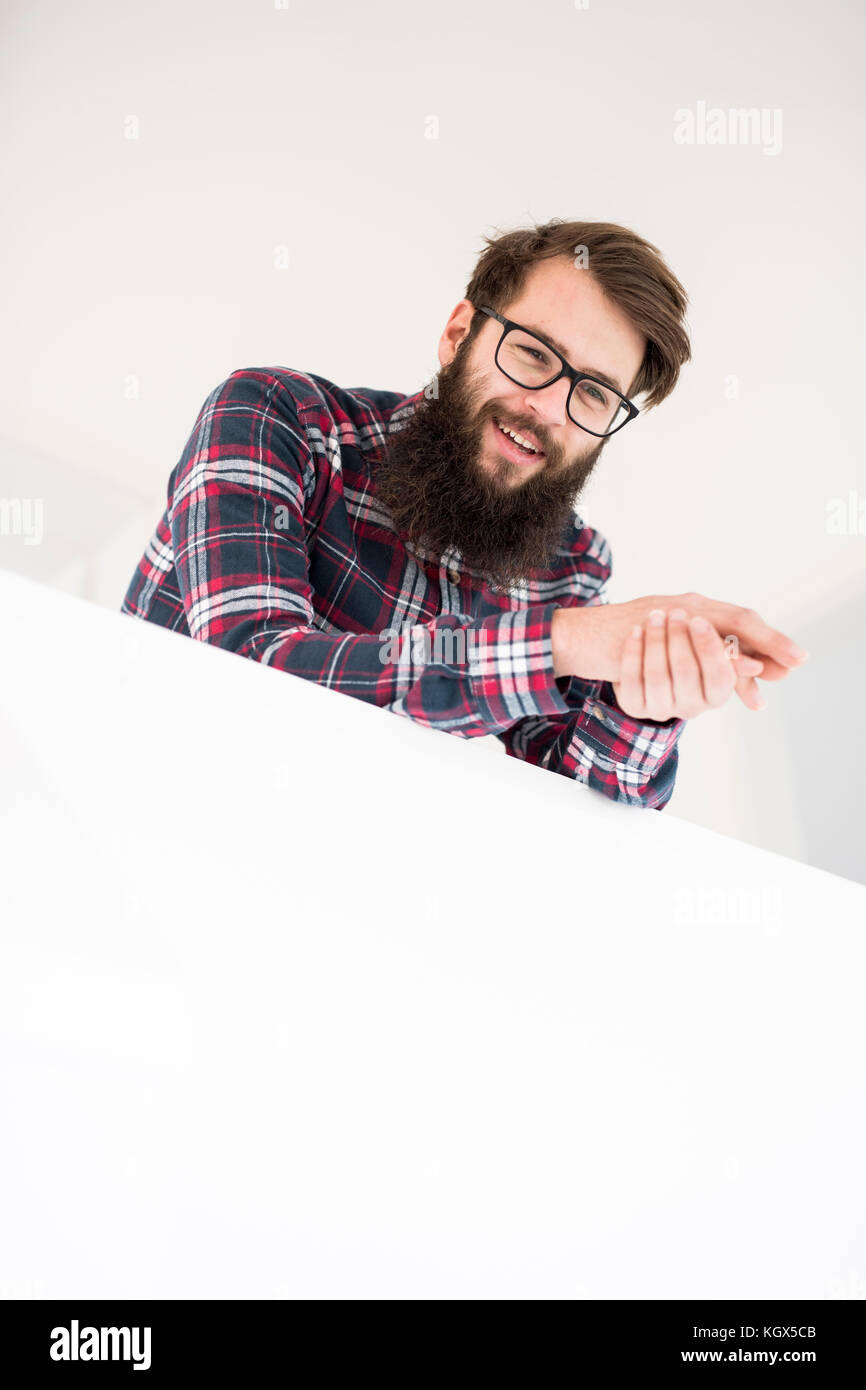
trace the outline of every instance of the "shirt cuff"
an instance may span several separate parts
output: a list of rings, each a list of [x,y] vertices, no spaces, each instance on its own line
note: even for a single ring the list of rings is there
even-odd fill
[[[590,741],[599,753],[603,753],[613,762],[629,769],[629,777],[638,772],[641,777],[649,776],[667,759],[685,727],[686,719],[673,717],[665,721],[638,719],[624,713],[617,703],[610,682],[593,682],[597,689],[585,700],[583,713],[578,720],[577,729],[581,738]]]
[[[567,714],[573,708],[563,696],[560,686],[571,681],[570,677],[555,677],[552,643],[552,622],[554,613],[560,604],[552,602],[508,611],[483,619],[479,625],[479,640],[473,644],[469,667],[471,693],[485,722],[493,729],[505,729],[519,719]]]

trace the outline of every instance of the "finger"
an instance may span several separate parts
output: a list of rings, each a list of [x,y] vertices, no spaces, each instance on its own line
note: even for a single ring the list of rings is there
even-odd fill
[[[760,673],[762,679],[773,681],[781,680],[788,676],[794,668],[782,665],[766,655],[761,658],[763,667]]]
[[[756,655],[747,654],[738,642],[739,651],[736,656],[730,655],[731,651],[738,649],[732,647],[730,641],[725,642],[729,657],[733,663],[738,675],[760,675],[762,679],[773,681],[781,680],[788,676],[793,668],[783,666],[768,656],[764,656],[759,659]],[[730,638],[734,634],[723,634]]]
[[[648,718],[657,721],[664,721],[670,717],[670,711],[673,706],[673,696],[667,651],[666,616],[664,610],[656,609],[651,612],[645,631],[644,650],[644,685],[646,713]]]
[[[727,655],[727,649],[712,624],[698,614],[690,619],[689,626],[690,632],[700,664],[703,695],[707,705],[715,709],[725,703],[733,691],[737,677],[733,667],[734,663]]]
[[[784,673],[801,665],[808,657],[808,653],[804,651],[786,635],[768,625],[755,610],[711,601],[700,605],[699,611],[723,634],[737,637],[741,649],[747,654],[755,656],[764,661],[766,666],[771,662],[778,670],[779,674],[767,678],[780,679]]]
[[[686,611],[680,607],[668,610],[668,655],[674,704],[674,708],[680,717],[691,718],[704,710],[705,706],[700,667],[690,636]]]
[[[735,671],[738,676],[754,676],[762,673],[764,668],[764,663],[756,658],[741,655],[736,657],[731,656],[726,648],[726,654]]]
[[[643,677],[643,628],[635,624],[623,645],[620,664],[620,679],[613,688],[618,702],[623,711],[637,718],[645,716],[645,701]]]
[[[750,677],[738,678],[735,687],[737,694],[745,706],[751,710],[758,711],[766,708],[766,702],[762,696],[756,680]]]

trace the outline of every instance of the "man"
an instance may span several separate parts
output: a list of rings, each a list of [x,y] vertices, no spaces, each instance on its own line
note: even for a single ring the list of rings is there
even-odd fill
[[[684,722],[737,694],[750,709],[762,708],[754,676],[779,680],[806,655],[752,612],[693,593],[608,603],[611,550],[599,531],[583,525],[574,506],[608,440],[639,413],[631,397],[642,393],[651,408],[671,392],[690,351],[683,323],[687,296],[654,247],[623,226],[559,221],[489,239],[463,298],[451,313],[439,344],[440,371],[429,388],[410,394],[366,388],[343,389],[319,375],[281,368],[237,370],[208,396],[169,483],[167,507],[131,581],[121,609],[462,737],[496,735],[509,754],[582,782],[614,799],[661,810],[672,795]]]

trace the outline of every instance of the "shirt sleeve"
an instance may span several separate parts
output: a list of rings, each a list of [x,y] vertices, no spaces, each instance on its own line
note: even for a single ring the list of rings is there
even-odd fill
[[[611,683],[569,676],[555,678],[554,683],[563,703],[563,711],[552,717],[532,717],[520,720],[498,735],[508,754],[578,781],[613,799],[647,809],[662,810],[673,794],[678,763],[678,741],[687,721],[676,717],[663,722],[635,719],[620,710]],[[607,560],[598,570],[597,588],[590,596],[564,606],[586,606],[608,603],[606,584],[611,572],[609,547],[604,541],[601,548]]]
[[[566,707],[553,676],[552,602],[501,613],[474,623],[455,613],[377,634],[321,630],[313,607],[307,535],[320,522],[307,515],[318,484],[309,443],[293,395],[268,371],[249,369],[234,373],[208,397],[170,480],[168,513],[175,569],[191,636],[379,706],[426,726],[468,738],[500,732],[518,720],[561,715]]]

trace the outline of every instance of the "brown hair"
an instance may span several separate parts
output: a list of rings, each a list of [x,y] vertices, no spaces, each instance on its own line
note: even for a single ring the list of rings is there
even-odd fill
[[[681,366],[692,357],[684,320],[688,297],[682,285],[667,266],[657,248],[626,227],[606,222],[583,222],[554,219],[542,225],[509,231],[497,237],[483,237],[487,245],[480,257],[466,289],[466,296],[475,306],[486,305],[500,312],[520,293],[530,268],[540,260],[563,255],[574,261],[578,250],[586,249],[587,270],[610,300],[616,304],[647,339],[647,348],[631,394],[646,393],[645,409],[658,405],[675,388]],[[465,341],[467,347],[487,321],[486,316],[476,313]]]

